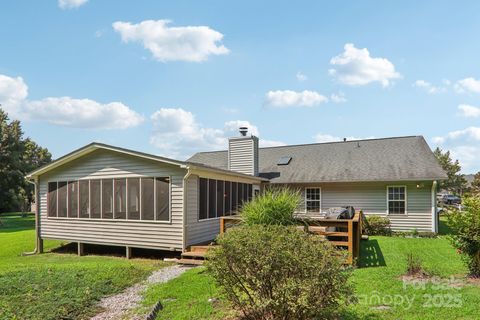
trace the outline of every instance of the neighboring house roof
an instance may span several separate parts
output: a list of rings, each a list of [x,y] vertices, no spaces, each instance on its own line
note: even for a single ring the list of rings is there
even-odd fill
[[[259,148],[259,171],[261,177],[269,178],[272,183],[303,183],[326,182],[395,181],[440,180],[448,178],[438,163],[434,155],[422,135],[402,137],[322,143]],[[228,151],[199,152],[187,160],[191,162],[204,164],[223,169],[228,169]],[[281,157],[293,157],[288,165],[276,165]]]
[[[464,176],[467,182],[467,187],[471,187],[473,180],[474,182],[475,175],[473,174],[467,174]]]
[[[196,169],[242,177],[262,181],[266,181],[267,179],[260,177],[255,177],[250,175],[239,173],[224,169],[210,166],[205,164],[195,163],[187,161],[180,161],[168,158],[122,148],[101,143],[93,142],[83,147],[73,151],[27,174],[27,178],[36,177],[72,161],[88,154],[96,150],[102,149],[129,155],[142,158],[178,166],[188,169]]]

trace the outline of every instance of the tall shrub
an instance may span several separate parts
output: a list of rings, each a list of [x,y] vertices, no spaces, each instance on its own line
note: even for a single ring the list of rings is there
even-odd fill
[[[266,320],[281,319],[325,319],[334,316],[339,306],[349,302],[354,297],[352,285],[348,282],[350,271],[343,264],[345,257],[328,242],[319,237],[297,230],[293,227],[269,225],[244,226],[230,230],[218,239],[219,247],[209,251],[206,264],[208,272],[211,273],[226,297],[236,309],[241,311],[244,319]]]
[[[461,210],[453,210],[448,213],[448,225],[452,228],[453,232],[449,237],[454,247],[456,247],[463,256],[472,277],[480,277],[480,196],[476,196],[472,197],[467,197],[463,199],[462,204],[465,207]]]
[[[251,201],[246,203],[241,210],[240,214],[245,224],[250,225],[255,225],[259,224],[264,225],[291,225],[295,224],[294,216],[294,212],[301,202],[301,196],[300,191],[287,188],[268,188],[261,194]]]

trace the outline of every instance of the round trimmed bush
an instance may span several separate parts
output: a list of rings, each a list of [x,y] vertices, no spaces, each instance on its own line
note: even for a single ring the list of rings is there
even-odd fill
[[[223,292],[234,308],[242,313],[244,319],[268,320],[277,319],[323,319],[333,317],[340,306],[354,300],[353,286],[349,283],[350,268],[344,266],[345,257],[328,242],[320,237],[303,232],[291,227],[272,225],[246,225],[230,230],[218,239],[220,246],[209,251],[206,263],[208,272],[212,275]]]

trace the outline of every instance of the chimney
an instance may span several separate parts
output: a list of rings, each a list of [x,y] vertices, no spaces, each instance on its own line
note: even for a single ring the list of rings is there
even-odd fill
[[[253,135],[248,135],[248,127],[239,127],[240,136],[229,138],[228,151],[228,170],[251,175],[258,176],[258,170],[259,154],[258,150],[259,138]]]

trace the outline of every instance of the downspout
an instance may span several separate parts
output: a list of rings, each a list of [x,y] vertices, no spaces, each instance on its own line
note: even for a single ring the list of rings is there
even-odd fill
[[[22,253],[22,257],[23,256],[33,255],[38,253],[41,251],[40,247],[40,223],[39,219],[40,211],[40,206],[38,192],[38,179],[37,179],[33,182],[28,179],[26,179],[27,182],[34,185],[34,189],[35,209],[35,249],[31,252],[26,252]]]
[[[432,196],[431,194],[432,200],[431,198],[432,204],[432,232],[437,233],[438,231],[438,221],[437,206],[436,193],[437,185],[437,181],[435,180],[432,185]]]
[[[187,172],[183,179],[183,222],[182,243],[182,252],[186,250],[186,244],[187,218],[188,220],[187,213],[187,183],[189,178],[191,174],[190,167],[188,166],[184,166],[183,168],[187,169]]]

